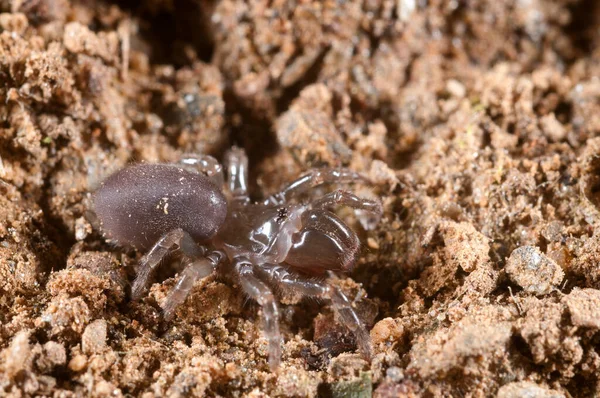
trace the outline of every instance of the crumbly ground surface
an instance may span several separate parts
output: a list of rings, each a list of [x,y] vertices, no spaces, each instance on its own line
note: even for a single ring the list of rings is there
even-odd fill
[[[64,397],[94,396],[353,397],[584,397],[600,395],[600,138],[600,3],[591,0],[471,1],[364,0],[332,1],[157,0],[121,2],[48,0],[0,0],[0,395]],[[281,326],[285,342],[280,373],[270,373],[258,306],[242,297],[233,280],[213,277],[198,283],[171,323],[161,321],[159,309],[177,274],[177,261],[163,266],[145,299],[130,303],[128,289],[141,254],[107,241],[96,228],[89,195],[107,175],[132,161],[169,162],[190,151],[219,157],[234,143],[249,151],[252,196],[260,199],[310,167],[346,166],[369,175],[375,186],[354,188],[361,196],[382,198],[384,219],[369,230],[349,210],[338,211],[365,242],[354,271],[338,281],[371,331],[375,355],[370,365],[355,352],[354,338],[341,327],[327,304],[282,296]]]

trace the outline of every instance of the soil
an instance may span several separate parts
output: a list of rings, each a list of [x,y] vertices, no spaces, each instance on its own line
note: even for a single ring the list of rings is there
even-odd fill
[[[322,397],[589,397],[600,394],[600,153],[600,3],[591,0],[471,1],[362,0],[332,1],[156,0],[118,3],[54,0],[0,0],[0,395],[12,397],[131,396]],[[386,213],[378,223],[341,208],[339,213],[365,242],[354,270],[337,281],[371,331],[375,357],[368,364],[357,352],[352,334],[339,325],[328,304],[282,296],[281,327],[285,342],[280,372],[269,372],[259,307],[242,295],[233,280],[211,277],[198,283],[171,323],[161,320],[160,307],[180,271],[177,260],[164,265],[145,299],[131,303],[129,289],[142,253],[104,239],[91,210],[90,194],[106,176],[130,162],[172,162],[186,152],[208,153],[218,158],[235,143],[249,152],[252,197],[264,197],[309,168],[344,165],[369,176],[374,185],[352,187],[360,196],[381,198]]]

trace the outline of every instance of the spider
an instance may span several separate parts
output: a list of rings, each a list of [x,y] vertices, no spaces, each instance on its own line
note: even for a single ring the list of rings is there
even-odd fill
[[[313,169],[262,202],[251,202],[247,190],[247,157],[242,149],[234,147],[226,154],[224,163],[227,170],[226,196],[221,189],[224,183],[223,168],[213,157],[205,155],[185,155],[178,164],[139,164],[128,166],[108,177],[93,195],[94,210],[106,235],[123,245],[146,251],[140,262],[138,272],[132,286],[132,300],[137,300],[142,296],[155,269],[170,251],[179,248],[186,263],[175,286],[169,293],[162,307],[164,319],[168,321],[173,317],[175,308],[186,299],[196,281],[217,272],[234,275],[244,292],[262,307],[265,336],[268,342],[269,366],[274,372],[280,364],[281,340],[278,322],[278,306],[271,287],[277,287],[300,295],[328,299],[343,324],[353,332],[362,355],[368,360],[371,355],[370,336],[342,291],[329,282],[335,271],[348,271],[352,269],[360,244],[357,235],[329,209],[337,205],[348,206],[380,217],[382,211],[380,203],[359,197],[345,190],[337,190],[310,201],[299,200],[315,187],[327,183],[352,183],[366,180],[360,174],[345,168]]]

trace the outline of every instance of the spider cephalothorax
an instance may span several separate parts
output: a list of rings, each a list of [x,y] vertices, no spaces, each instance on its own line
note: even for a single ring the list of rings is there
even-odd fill
[[[303,295],[329,299],[342,322],[354,333],[360,349],[365,357],[370,357],[370,342],[369,335],[344,294],[325,279],[313,277],[337,271],[348,271],[353,265],[360,243],[356,234],[333,213],[328,210],[331,206],[342,205],[378,214],[382,213],[380,204],[372,200],[362,199],[347,191],[338,190],[306,203],[298,199],[316,186],[326,183],[347,183],[363,180],[360,175],[348,169],[315,169],[294,181],[280,192],[262,202],[252,203],[247,194],[247,158],[242,150],[234,148],[227,155],[227,199],[222,190],[223,172],[219,163],[211,156],[187,156],[178,164],[138,164],[127,167],[107,178],[94,195],[94,208],[105,232],[119,243],[147,251],[141,261],[138,274],[132,286],[132,297],[135,301],[143,294],[153,270],[171,250],[179,247],[187,264],[163,306],[164,318],[170,320],[176,307],[185,300],[196,280],[225,269],[233,271],[245,293],[261,305],[265,322],[265,333],[269,343],[269,362],[271,369],[277,368],[282,353],[278,322],[278,307],[270,286],[274,285]]]

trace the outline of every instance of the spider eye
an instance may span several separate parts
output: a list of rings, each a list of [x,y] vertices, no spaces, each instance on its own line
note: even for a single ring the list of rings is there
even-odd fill
[[[284,221],[288,216],[288,209],[286,208],[279,208],[277,211],[277,222],[280,223]]]

